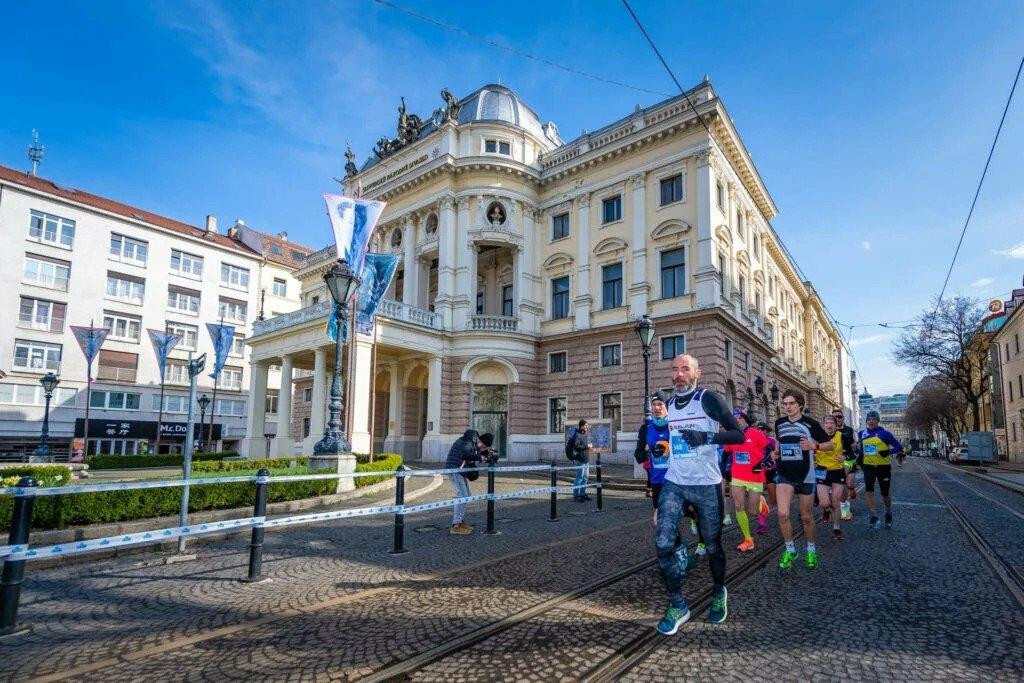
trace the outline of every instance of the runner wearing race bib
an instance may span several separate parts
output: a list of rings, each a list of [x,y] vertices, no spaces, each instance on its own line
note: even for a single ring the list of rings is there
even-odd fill
[[[831,415],[824,417],[823,428],[830,437],[834,447],[830,450],[822,450],[815,453],[815,470],[819,503],[823,510],[823,523],[827,524],[832,523],[834,540],[842,540],[843,536],[840,526],[842,497],[845,490],[845,479],[846,475],[843,460],[842,432],[837,431],[835,419]]]
[[[879,426],[879,412],[872,410],[865,417],[867,427],[859,433],[858,439],[863,459],[865,494],[871,514],[869,524],[871,528],[878,529],[880,525],[876,512],[874,493],[874,483],[878,481],[886,510],[885,515],[885,528],[891,528],[893,521],[890,490],[891,476],[890,456],[902,452],[903,448],[899,441],[888,431]]]
[[[765,481],[762,462],[766,455],[768,440],[756,426],[756,419],[745,411],[739,409],[732,411],[744,431],[745,440],[743,444],[723,446],[727,455],[731,460],[731,494],[736,510],[737,521],[745,539],[737,547],[738,552],[746,552],[753,550],[755,546],[750,529],[750,517],[758,515]]]
[[[837,407],[831,412],[836,424],[837,432],[841,434],[841,440],[844,469],[846,473],[846,488],[842,494],[842,501],[840,506],[842,522],[852,520],[852,514],[850,500],[856,499],[856,480],[857,462],[854,450],[855,436],[853,429],[844,423],[845,419],[842,409]]]

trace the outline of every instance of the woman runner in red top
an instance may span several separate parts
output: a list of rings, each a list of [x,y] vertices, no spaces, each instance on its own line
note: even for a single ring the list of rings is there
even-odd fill
[[[755,546],[750,529],[750,517],[758,517],[765,480],[764,473],[760,467],[762,460],[766,455],[768,443],[767,437],[757,428],[755,416],[737,408],[733,413],[744,432],[745,442],[741,445],[728,445],[723,447],[731,460],[731,494],[735,505],[737,521],[745,539],[737,547],[738,552],[746,552],[753,550]]]

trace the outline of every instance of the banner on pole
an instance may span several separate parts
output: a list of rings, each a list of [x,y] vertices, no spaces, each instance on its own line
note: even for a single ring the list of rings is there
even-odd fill
[[[362,271],[360,285],[357,291],[356,318],[356,328],[359,333],[370,334],[372,330],[376,311],[380,302],[391,283],[397,269],[398,259],[397,255],[387,254],[367,253]]]
[[[324,194],[335,239],[337,258],[346,260],[353,273],[361,273],[370,238],[386,203],[379,201],[353,198],[340,195]]]
[[[215,323],[207,323],[207,328],[213,342],[215,354],[214,370],[208,375],[216,381],[218,379],[227,357],[233,343],[235,326],[231,325],[226,325]]]
[[[92,362],[110,331],[110,328],[98,328],[91,326],[72,326],[70,327],[87,360],[87,365],[91,365]]]
[[[146,329],[153,345],[157,360],[161,378],[165,377],[165,368],[168,355],[181,340],[181,335],[159,330]]]

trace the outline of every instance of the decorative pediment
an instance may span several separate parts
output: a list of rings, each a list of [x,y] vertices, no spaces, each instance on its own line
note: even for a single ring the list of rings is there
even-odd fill
[[[651,233],[651,238],[655,240],[666,240],[671,238],[678,239],[682,238],[691,228],[689,224],[682,220],[678,219],[668,219],[655,227]]]
[[[762,285],[766,283],[765,276],[763,270],[759,269],[754,271],[753,276],[754,281]]]
[[[573,266],[574,260],[570,255],[563,252],[559,252],[552,255],[543,262],[542,267],[547,270],[551,270]]]
[[[732,233],[728,226],[723,224],[715,227],[714,232],[717,237],[721,242],[732,245]]]
[[[779,312],[776,306],[773,305],[769,307],[768,311],[768,315],[773,318],[778,317],[779,313]]]
[[[748,252],[744,248],[736,252],[736,260],[742,265],[748,268],[750,267],[750,260]]]
[[[600,241],[594,248],[593,253],[596,257],[611,256],[615,256],[624,251],[628,248],[628,244],[623,240],[617,237],[609,237]]]

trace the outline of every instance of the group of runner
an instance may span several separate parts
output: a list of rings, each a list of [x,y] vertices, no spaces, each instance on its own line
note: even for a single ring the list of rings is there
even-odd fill
[[[683,580],[697,562],[697,555],[708,555],[713,584],[709,622],[724,623],[728,613],[728,595],[725,583],[726,554],[721,539],[723,526],[730,523],[725,492],[730,494],[743,540],[735,550],[750,553],[756,546],[750,523],[757,518],[756,534],[767,534],[767,518],[774,506],[785,547],[778,565],[781,570],[790,570],[798,557],[789,510],[795,495],[806,540],[805,564],[809,570],[818,566],[813,507],[819,505],[836,541],[844,540],[840,522],[853,520],[850,501],[856,498],[856,471],[862,469],[871,529],[881,528],[873,491],[877,482],[885,508],[885,527],[892,527],[890,457],[902,453],[902,445],[880,425],[877,411],[866,413],[866,428],[856,435],[838,408],[818,421],[804,412],[805,398],[795,390],[786,390],[781,397],[782,415],[772,427],[744,410],[732,410],[721,396],[699,385],[700,371],[698,360],[686,353],[673,359],[673,391],[658,392],[650,398],[652,417],[640,427],[635,457],[648,471],[656,530],[656,549],[670,604],[656,629],[667,636],[675,633],[691,616],[681,589]],[[678,530],[684,516],[689,517],[691,529],[698,537],[697,553],[690,553]]]

